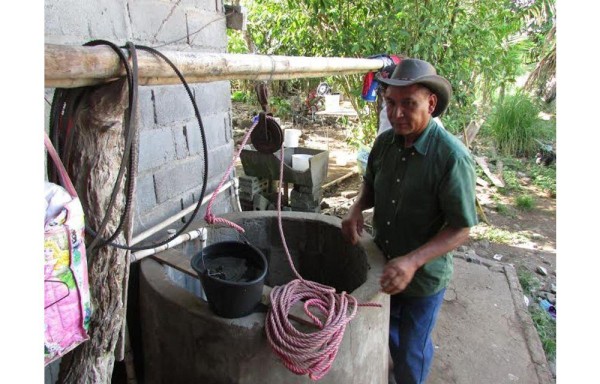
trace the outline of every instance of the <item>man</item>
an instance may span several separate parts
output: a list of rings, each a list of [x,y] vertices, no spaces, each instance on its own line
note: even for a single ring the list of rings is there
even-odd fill
[[[451,251],[468,239],[470,228],[477,223],[475,203],[475,171],[469,152],[459,140],[442,128],[433,118],[438,116],[446,109],[452,94],[451,85],[444,77],[438,76],[433,66],[425,61],[409,58],[400,61],[390,78],[377,78],[386,87],[384,94],[388,117],[393,129],[387,130],[377,137],[370,153],[360,193],[342,222],[342,233],[352,244],[356,244],[363,230],[363,210],[374,207],[373,225],[375,242],[388,260],[380,280],[382,291],[391,295],[389,345],[394,367],[394,375],[398,384],[425,383],[433,357],[431,334],[453,270]]]
[[[392,129],[392,126],[387,116],[387,107],[385,102],[383,101],[381,109],[379,113],[379,122],[377,134],[378,135],[389,129]],[[390,77],[396,67],[396,64],[392,64],[387,66],[380,70],[380,76],[384,78]],[[445,128],[439,117],[434,117],[434,119],[440,127]],[[381,93],[382,90],[380,89],[377,96],[383,98],[383,96]]]

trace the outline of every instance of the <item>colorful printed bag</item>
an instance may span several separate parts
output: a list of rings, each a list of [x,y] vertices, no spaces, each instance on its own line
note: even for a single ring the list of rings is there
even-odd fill
[[[45,365],[62,356],[89,338],[87,332],[92,311],[89,293],[86,252],[84,241],[84,216],[82,206],[71,181],[61,161],[48,136],[45,134],[45,144],[49,154],[57,168],[64,188],[47,182],[47,190],[52,192],[46,195],[47,207],[44,246],[45,334],[44,347]]]

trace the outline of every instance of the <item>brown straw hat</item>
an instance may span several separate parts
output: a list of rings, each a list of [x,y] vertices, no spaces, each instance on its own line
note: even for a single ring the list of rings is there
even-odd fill
[[[447,107],[452,95],[452,87],[448,80],[438,75],[434,67],[429,63],[425,61],[417,59],[406,58],[401,61],[396,67],[390,77],[383,77],[378,73],[375,78],[381,83],[391,86],[409,86],[415,84],[420,84],[426,87],[437,95],[437,104],[432,114],[433,118],[439,116]]]

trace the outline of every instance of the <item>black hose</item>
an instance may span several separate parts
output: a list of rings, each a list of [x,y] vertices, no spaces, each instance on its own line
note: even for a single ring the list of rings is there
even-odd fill
[[[86,225],[86,232],[93,236],[92,242],[87,246],[88,250],[107,245],[132,251],[144,250],[159,247],[166,244],[182,234],[189,226],[199,211],[206,192],[208,169],[208,152],[206,142],[206,135],[198,107],[191,91],[182,74],[168,58],[155,49],[145,46],[137,46],[128,41],[123,48],[128,48],[132,61],[132,68],[119,47],[109,41],[101,40],[94,40],[83,45],[87,46],[107,45],[115,51],[125,68],[129,91],[129,107],[125,116],[125,146],[120,168],[106,213],[97,232]],[[184,86],[192,104],[199,126],[201,135],[203,155],[203,173],[201,193],[193,213],[185,225],[173,235],[165,240],[144,246],[131,246],[119,244],[112,241],[121,233],[124,222],[131,219],[131,207],[134,196],[138,156],[138,133],[136,124],[138,99],[137,92],[138,82],[137,59],[136,48],[147,51],[160,57],[173,69]],[[59,148],[60,136],[82,98],[83,88],[69,89],[57,88],[55,91],[50,114],[50,135],[56,147]],[[107,239],[102,238],[99,234],[105,231],[110,215],[114,207],[125,169],[128,171],[128,182],[125,188],[126,198],[125,208],[122,214],[115,232]],[[70,137],[63,140],[70,143]],[[64,157],[68,157],[69,153],[64,153]],[[69,145],[64,150],[71,149]],[[50,176],[55,172],[49,172]]]

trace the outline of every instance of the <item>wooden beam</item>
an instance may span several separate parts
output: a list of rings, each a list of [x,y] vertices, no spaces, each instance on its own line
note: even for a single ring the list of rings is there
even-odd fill
[[[282,56],[216,53],[189,51],[161,51],[181,72],[188,82],[193,83],[240,79],[255,80],[281,80],[299,78],[354,74],[380,70],[384,64],[383,60],[358,58]],[[109,46],[97,46],[91,47],[45,44],[45,87],[53,87],[70,88],[107,82],[126,75],[116,53]],[[146,51],[138,50],[139,84],[144,85],[174,84],[180,81],[170,66],[157,56]]]
[[[176,269],[177,270],[193,277],[197,279],[198,276],[191,266],[191,258],[186,257],[181,250],[175,249],[170,249],[157,253],[151,256],[153,258],[163,264],[165,264]]]
[[[321,188],[323,190],[324,190],[334,185],[338,184],[343,181],[355,175],[355,174],[359,174],[357,170],[353,170],[348,173],[328,183],[324,184]]]

